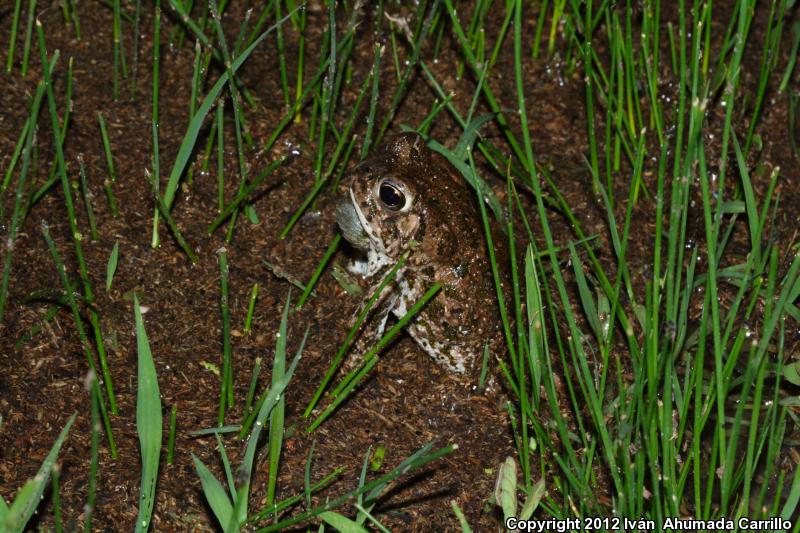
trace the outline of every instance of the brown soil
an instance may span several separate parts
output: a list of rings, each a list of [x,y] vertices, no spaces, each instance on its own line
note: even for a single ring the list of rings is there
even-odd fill
[[[50,51],[62,51],[54,76],[59,109],[63,108],[67,60],[74,59],[73,111],[65,149],[69,178],[78,180],[78,157],[84,157],[100,238],[91,241],[83,204],[76,202],[89,275],[96,298],[120,412],[111,421],[120,456],[114,460],[102,440],[94,530],[129,531],[137,512],[140,463],[135,421],[137,356],[133,324],[132,293],[149,309],[144,316],[166,414],[173,405],[179,410],[174,464],[162,463],[154,517],[154,531],[204,531],[216,529],[189,454],[196,454],[220,476],[221,471],[213,437],[190,438],[187,432],[216,425],[220,380],[204,363],[221,366],[222,338],[218,250],[224,246],[228,253],[236,407],[226,421],[238,423],[256,357],[265,360],[259,388],[266,386],[282,307],[291,286],[264,267],[265,259],[300,280],[308,280],[336,230],[332,216],[333,194],[327,193],[284,241],[277,235],[311,189],[316,144],[306,139],[310,110],[303,113],[303,122],[288,129],[270,153],[254,151],[249,156],[250,177],[293,148],[301,154],[281,167],[253,203],[261,223],[252,224],[240,215],[232,243],[226,244],[223,229],[209,236],[205,230],[217,214],[215,172],[202,173],[195,163],[193,183],[183,185],[171,214],[201,260],[193,266],[161,223],[162,245],[150,247],[153,206],[145,171],[150,170],[152,5],[143,7],[139,56],[134,89],[128,77],[116,102],[112,96],[112,12],[99,3],[79,5],[83,38],[78,41],[55,7],[39,13]],[[312,479],[319,479],[339,466],[345,471],[325,495],[335,495],[355,488],[366,451],[385,446],[384,473],[426,443],[459,445],[455,452],[400,483],[382,500],[380,515],[386,525],[397,531],[453,531],[451,500],[458,502],[476,532],[496,530],[499,513],[489,504],[499,463],[515,451],[499,371],[491,370],[487,392],[450,376],[404,335],[387,350],[367,383],[311,436],[301,415],[347,331],[346,323],[358,302],[343,291],[327,270],[305,308],[289,317],[289,353],[294,353],[307,326],[311,334],[287,395],[287,430],[279,482],[279,499],[303,492],[305,458],[316,439]],[[69,532],[82,525],[90,458],[89,396],[82,384],[88,368],[72,315],[65,307],[50,321],[43,320],[52,303],[25,300],[30,294],[62,287],[39,227],[47,222],[73,281],[79,278],[62,192],[59,184],[28,214],[15,247],[8,303],[0,330],[0,495],[9,502],[26,478],[33,476],[65,422],[76,410],[79,416],[60,454],[62,514]],[[581,71],[567,77],[558,61],[526,61],[527,97],[534,147],[541,163],[552,165],[554,178],[589,234],[599,234],[598,250],[610,264],[613,257],[601,201],[593,195],[583,158],[588,151]],[[163,17],[159,133],[163,186],[185,132],[188,117],[194,48],[188,37],[181,47],[167,45],[177,19]],[[764,142],[761,160],[782,167],[780,220],[773,238],[784,247],[795,241],[800,193],[798,166],[787,140],[787,101],[775,95],[773,79],[758,130]],[[260,145],[284,114],[274,37],[270,37],[248,61],[241,77],[259,104],[246,110],[249,131]],[[0,166],[4,172],[28,112],[28,101],[42,75],[38,59],[25,79],[19,78],[19,57],[12,76],[4,75],[0,87]],[[469,107],[475,80],[456,78],[458,55],[447,37],[437,62],[428,48],[422,54],[462,112]],[[342,127],[372,63],[372,14],[368,8],[354,55],[352,81],[345,87],[336,124]],[[435,95],[418,72],[392,126],[415,125],[429,112]],[[630,237],[631,268],[642,272],[650,257],[654,201],[644,198],[639,207],[644,225]],[[493,73],[492,86],[504,109],[516,108],[511,38]],[[121,213],[112,218],[102,186],[107,170],[96,114],[100,110],[106,119],[118,180],[112,185]],[[35,182],[44,183],[53,157],[49,114],[44,107],[39,123]],[[306,81],[317,66],[326,11],[309,11]],[[226,199],[231,201],[238,185],[233,127],[226,127]],[[378,121],[389,108],[395,75],[389,42],[383,64]],[[451,147],[461,132],[444,112],[429,133]],[[250,509],[260,509],[265,497],[266,461],[258,463]],[[104,291],[106,263],[115,241],[120,243],[120,260],[111,292]],[[256,282],[261,286],[250,335],[242,333],[251,288]],[[224,18],[232,43],[245,9],[234,4]],[[0,8],[0,50],[6,51],[11,22],[10,7]],[[564,221],[554,216],[557,241],[564,244],[575,236]],[[53,524],[52,500],[40,506],[40,524]],[[296,58],[297,34],[286,31],[287,58]],[[492,43],[503,17],[488,17],[487,39]],[[753,88],[759,60],[754,58],[743,83]],[[243,450],[241,442],[226,440],[234,464]],[[6,224],[13,201],[9,193],[1,199]],[[126,52],[133,48],[131,24],[124,24]],[[768,185],[768,172],[754,184],[760,194]],[[764,20],[757,18],[755,36],[763,35]],[[727,7],[714,14],[726,21]],[[391,12],[408,13],[391,2]],[[701,240],[702,220],[698,217],[697,238]],[[488,137],[501,135],[489,125]]]

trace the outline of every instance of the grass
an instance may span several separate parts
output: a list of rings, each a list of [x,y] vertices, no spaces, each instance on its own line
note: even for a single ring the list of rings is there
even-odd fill
[[[345,375],[337,386],[331,393],[331,403],[308,425],[308,431],[312,432],[322,424],[347,397],[354,391],[355,387],[364,381],[366,376],[378,362],[378,354],[399,334],[401,330],[425,305],[428,301],[432,299],[441,288],[441,284],[435,282],[418,301],[380,338],[377,343],[364,354],[363,359],[358,362],[358,366]]]
[[[139,507],[134,529],[138,532],[149,530],[154,506],[161,451],[162,433],[162,418],[160,394],[157,374],[145,329],[138,297],[134,294],[134,312],[138,359],[136,422],[140,445],[141,463],[141,475]]]
[[[291,362],[286,359],[289,330],[335,259],[341,236],[326,241],[308,272],[281,274],[303,290],[296,302],[286,296],[274,351],[241,365],[231,301],[248,301],[243,335],[258,327],[262,296],[275,290],[230,279],[237,255],[208,253],[223,237],[227,246],[243,245],[251,238],[239,215],[255,220],[254,205],[286,218],[278,238],[288,238],[322,199],[333,199],[342,176],[394,130],[416,130],[455,167],[476,194],[507,351],[484,358],[484,374],[500,373],[508,398],[505,410],[517,453],[497,466],[498,483],[492,499],[506,518],[644,518],[657,524],[687,514],[699,520],[796,518],[800,501],[800,469],[785,466],[798,424],[793,332],[800,317],[800,255],[795,241],[777,239],[788,212],[780,192],[791,185],[795,168],[779,168],[768,145],[785,138],[797,158],[795,67],[800,31],[792,1],[736,0],[729,11],[710,1],[584,2],[561,0],[458,3],[423,0],[397,18],[394,4],[377,2],[374,25],[387,38],[375,43],[364,13],[353,2],[327,3],[318,14],[291,0],[275,0],[238,20],[227,2],[169,2],[169,18],[154,1],[150,129],[149,166],[136,182],[152,205],[152,246],[158,248],[161,219],[193,269],[216,264],[219,286],[220,352],[208,367],[220,377],[217,418],[195,436],[214,436],[219,458],[193,456],[196,475],[213,516],[223,531],[273,531],[314,523],[345,531],[381,530],[391,517],[377,505],[400,477],[455,450],[427,445],[381,475],[368,476],[368,448],[357,487],[331,489],[345,468],[318,474],[311,444],[303,472],[290,472],[304,489],[294,494],[281,484],[286,463],[290,392],[309,330]],[[97,108],[93,158],[104,162],[108,177],[100,181],[108,206],[95,206],[89,154],[72,154],[81,145],[73,114],[73,57],[60,66],[58,51],[47,53],[53,23],[35,19],[36,1],[14,1],[3,79],[31,87],[3,164],[0,222],[6,229],[0,297],[0,328],[22,304],[9,296],[24,272],[19,248],[36,207],[57,205],[41,232],[60,285],[44,321],[19,339],[31,339],[67,308],[92,378],[88,381],[91,446],[84,460],[89,484],[83,530],[92,530],[103,470],[117,465],[99,460],[104,446],[115,459],[119,451],[112,428],[123,422],[111,377],[115,359],[108,356],[108,338],[124,328],[135,333],[138,348],[137,415],[141,473],[138,530],[148,530],[155,502],[167,496],[157,484],[164,433],[158,380],[163,354],[151,354],[137,297],[133,324],[116,324],[93,288],[103,274],[93,252],[102,244],[106,294],[120,286],[118,267],[134,253],[125,237],[108,230],[137,208],[116,199],[114,190],[132,183],[115,165],[125,154],[105,125],[121,118]],[[570,188],[570,163],[538,146],[542,128],[530,72],[543,73],[545,61],[582,99],[573,103],[583,121],[569,132],[582,147],[581,185],[590,190],[604,224],[599,236]],[[369,295],[298,422],[314,436],[369,376],[386,346],[442,287],[437,282],[334,387],[332,382],[384,287]],[[62,1],[63,24],[76,39],[86,39],[88,9],[106,10],[114,28],[107,52],[113,98],[123,100],[123,81],[135,95],[139,40],[128,37],[147,7],[115,0],[95,6]],[[72,415],[33,480],[23,483],[11,504],[0,498],[0,524],[10,531],[24,530],[49,485],[53,523],[59,531],[67,499],[55,458],[73,426]],[[182,138],[165,140],[159,130],[162,102],[160,65],[168,52],[194,60],[185,86],[191,95]],[[275,151],[287,133],[306,142],[299,154],[308,164],[289,206],[276,206],[268,193],[296,178],[287,168],[298,158]],[[278,91],[267,99],[242,74],[257,50],[269,49]],[[192,227],[174,208],[185,189],[213,197],[218,211]],[[166,465],[181,453],[181,419],[173,403],[169,423]],[[786,136],[763,127],[775,100],[788,106]],[[263,140],[252,135],[267,107],[274,122]],[[265,502],[251,510],[256,478],[264,481]],[[451,516],[468,532],[470,519],[453,500]],[[213,191],[194,178],[197,170],[214,172]],[[161,50],[162,22],[170,27],[170,51]],[[260,453],[269,467],[264,478],[253,477]],[[254,151],[268,154],[269,164],[250,167]],[[28,60],[34,31],[40,59]],[[389,284],[408,258],[404,256],[383,282]],[[262,363],[271,369],[269,382],[261,376]],[[162,184],[161,163],[172,165]]]
[[[48,479],[55,468],[55,463],[59,452],[78,413],[71,416],[53,445],[35,477],[29,480],[20,489],[10,507],[4,500],[0,499],[0,521],[5,531],[14,532],[23,532],[27,523],[36,511],[46,487]]]
[[[230,315],[228,280],[229,274],[226,251],[222,250],[219,254],[220,278],[220,308],[222,319],[223,358],[219,406],[218,409],[218,426],[224,425],[225,415],[227,410],[233,408],[234,397],[233,388],[233,380],[232,357]]]
[[[13,211],[10,216],[10,221],[7,239],[8,245],[5,250],[2,283],[0,287],[0,321],[3,317],[8,291],[13,255],[13,245],[17,237],[22,217],[23,204],[33,148],[33,129],[29,125],[37,120],[45,88],[43,80],[38,86],[30,107],[31,111],[21,134],[2,187],[4,193],[11,180],[13,170],[17,162],[18,157],[24,143],[25,148],[14,199]],[[58,57],[55,53],[50,63],[51,67],[55,65]]]
[[[117,204],[113,192],[112,185],[116,180],[116,175],[106,126],[104,118],[101,112],[97,112],[97,117],[98,121],[109,173],[109,177],[104,182],[107,198],[113,216],[118,216],[118,211]]]

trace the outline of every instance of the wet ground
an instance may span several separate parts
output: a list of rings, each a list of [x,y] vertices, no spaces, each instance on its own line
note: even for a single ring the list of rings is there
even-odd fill
[[[316,143],[307,139],[309,112],[282,135],[273,150],[247,153],[251,177],[292,149],[300,153],[280,168],[252,203],[259,220],[256,225],[240,216],[232,243],[226,244],[224,231],[205,233],[217,213],[215,169],[203,173],[194,162],[192,184],[184,181],[171,214],[201,260],[192,265],[162,223],[160,247],[151,248],[153,204],[149,190],[152,26],[152,5],[143,7],[139,54],[116,102],[112,95],[112,11],[99,4],[80,4],[81,40],[77,40],[55,7],[39,12],[50,51],[61,50],[54,83],[61,110],[68,58],[74,61],[73,109],[65,150],[70,179],[78,180],[79,157],[84,161],[99,231],[98,239],[89,239],[85,211],[78,201],[78,224],[84,233],[83,245],[120,410],[111,422],[120,452],[117,460],[102,445],[94,526],[97,531],[128,531],[136,515],[140,477],[135,417],[136,352],[131,294],[135,293],[146,308],[145,320],[166,412],[174,406],[178,409],[175,463],[161,466],[153,531],[214,530],[191,459],[192,452],[220,472],[213,437],[191,438],[187,432],[216,425],[220,378],[206,364],[221,365],[222,329],[218,251],[223,246],[228,253],[236,408],[227,421],[238,423],[256,357],[265,360],[261,383],[266,385],[281,311],[291,285],[265,267],[266,260],[300,280],[308,280],[336,231],[333,216],[334,195],[326,192],[284,241],[277,236],[312,187]],[[289,352],[293,354],[307,326],[311,330],[301,363],[287,391],[287,432],[279,481],[279,499],[302,492],[306,456],[316,440],[312,481],[342,466],[343,473],[326,494],[335,495],[356,487],[363,458],[370,448],[385,447],[384,472],[427,443],[459,445],[455,452],[395,486],[381,503],[384,522],[397,531],[452,531],[451,499],[459,503],[476,531],[495,530],[499,514],[490,503],[498,464],[515,449],[504,406],[505,397],[497,369],[490,370],[487,391],[477,391],[473,380],[457,379],[436,364],[406,335],[388,347],[368,382],[313,434],[307,435],[302,413],[347,331],[347,321],[357,306],[328,271],[324,273],[306,307],[289,317]],[[82,523],[90,460],[89,401],[83,382],[88,367],[68,308],[46,319],[51,303],[26,297],[61,286],[40,229],[46,222],[75,281],[77,266],[60,184],[28,213],[15,248],[8,302],[0,333],[0,494],[9,502],[23,481],[34,474],[67,419],[77,410],[79,416],[60,454],[62,514],[68,531]],[[598,251],[611,253],[601,204],[592,192],[583,157],[588,148],[581,72],[567,77],[557,59],[533,61],[525,57],[527,93],[534,148],[541,164],[551,166],[554,179],[588,232],[599,234]],[[162,175],[170,169],[188,122],[194,48],[188,37],[181,46],[167,44],[176,27],[174,16],[163,17],[159,133]],[[787,98],[775,95],[772,79],[758,132],[763,141],[761,160],[782,168],[780,222],[773,232],[776,243],[796,243],[800,171],[787,139]],[[274,40],[268,39],[248,61],[241,78],[258,103],[246,113],[248,130],[260,146],[284,114]],[[28,113],[27,102],[42,74],[36,59],[28,76],[0,77],[0,167],[4,172]],[[371,12],[366,9],[336,124],[344,123],[373,60]],[[457,54],[446,37],[437,62],[428,48],[421,53],[460,110],[468,109],[475,80],[457,78]],[[399,132],[401,124],[416,125],[429,111],[435,95],[418,72],[389,131]],[[121,214],[113,218],[102,189],[107,170],[95,112],[105,116],[117,177],[113,189]],[[516,108],[512,55],[501,55],[490,82],[504,109]],[[33,170],[37,185],[45,181],[53,157],[49,116],[42,112],[38,134],[39,149]],[[320,51],[320,37],[328,14],[312,8],[308,18],[307,81],[314,74]],[[238,185],[234,132],[231,122],[226,129],[226,198],[232,199]],[[652,232],[638,231],[631,236],[632,269],[649,262]],[[396,73],[389,57],[383,63],[379,118],[388,111]],[[443,113],[429,134],[451,147],[461,134],[458,126]],[[262,459],[256,471],[251,509],[259,508],[265,497],[266,464]],[[112,291],[103,290],[107,259],[116,241],[121,249]],[[251,334],[242,333],[251,287],[260,286]],[[232,41],[245,11],[234,4],[224,18]],[[0,49],[7,49],[11,15],[8,6],[0,9]],[[567,224],[553,214],[558,242],[575,238]],[[746,60],[745,86],[755,86],[758,57]],[[286,31],[287,58],[296,58],[297,34]],[[488,17],[487,38],[492,39],[503,19]],[[41,506],[42,523],[52,524],[52,501]],[[645,198],[637,208],[647,218],[655,204]],[[768,172],[753,184],[759,193],[768,187]],[[133,42],[130,24],[123,25],[129,53]],[[9,193],[2,200],[7,218],[13,203]],[[704,228],[700,220],[690,229],[700,239]],[[231,439],[229,449],[238,458],[241,446]],[[490,124],[485,134],[499,139],[500,133]],[[408,10],[392,4],[387,10],[408,15]]]

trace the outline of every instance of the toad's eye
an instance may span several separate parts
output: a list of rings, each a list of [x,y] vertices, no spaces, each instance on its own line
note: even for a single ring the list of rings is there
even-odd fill
[[[406,195],[400,187],[391,181],[385,180],[379,185],[379,197],[382,204],[388,211],[399,211],[406,205]]]

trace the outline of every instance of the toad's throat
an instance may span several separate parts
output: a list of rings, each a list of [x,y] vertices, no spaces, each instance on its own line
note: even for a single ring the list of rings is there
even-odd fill
[[[345,239],[366,255],[365,260],[358,260],[350,266],[350,270],[359,274],[366,278],[371,277],[385,266],[391,263],[382,240],[370,230],[370,226],[360,209],[351,188],[349,192],[350,200],[341,202],[336,208],[336,220]]]
[[[370,239],[361,222],[355,207],[352,202],[345,200],[338,204],[336,211],[336,220],[344,238],[356,248],[363,251],[369,250],[370,244]]]

